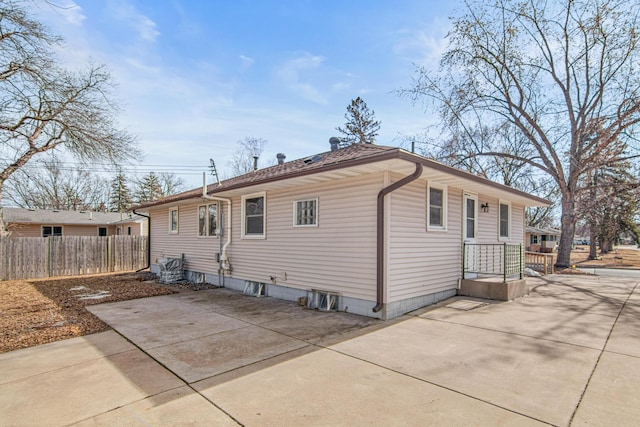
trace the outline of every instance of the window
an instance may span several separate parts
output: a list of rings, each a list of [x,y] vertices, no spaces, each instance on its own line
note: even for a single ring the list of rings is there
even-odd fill
[[[443,186],[438,186],[434,184],[430,184],[428,187],[427,196],[427,213],[428,229],[433,230],[446,230],[447,200],[447,189]]]
[[[215,236],[218,225],[218,205],[216,202],[211,204],[198,206],[198,235],[202,237],[205,236]]]
[[[131,226],[128,226],[127,229],[127,235],[131,235],[132,230]]]
[[[538,244],[538,235],[536,235],[532,234],[530,237],[530,244]]]
[[[102,236],[101,237],[107,236],[107,228],[105,227],[98,227],[98,236]]]
[[[43,226],[42,229],[42,237],[61,236],[62,236],[62,226]]]
[[[464,216],[465,214],[464,233],[466,241],[472,241],[476,238],[477,234],[476,220],[477,218],[477,196],[473,195],[469,195],[465,194],[464,197],[465,202]]]
[[[265,238],[266,236],[265,230],[266,220],[266,198],[264,193],[262,193],[242,197],[242,237],[249,238]]]
[[[511,207],[510,203],[506,202],[499,202],[499,238],[504,240],[505,239],[509,239],[510,235],[510,227]]]
[[[178,225],[179,221],[178,212],[178,208],[171,208],[169,212],[169,230],[170,234],[178,234]]]
[[[318,199],[309,199],[311,200],[295,201],[294,204],[294,226],[318,226],[318,214],[317,210],[318,204]]]

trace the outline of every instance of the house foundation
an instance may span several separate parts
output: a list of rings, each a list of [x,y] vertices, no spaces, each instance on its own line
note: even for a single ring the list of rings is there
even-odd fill
[[[371,309],[376,305],[375,301],[366,300],[339,295],[338,302],[338,311],[351,313],[383,320],[387,320],[404,315],[409,312],[441,301],[456,295],[456,290],[453,289],[393,302],[387,303],[380,312],[374,313]],[[195,283],[207,283],[241,292],[243,293],[247,280],[225,276],[224,278],[216,274],[202,273],[183,269],[183,279]],[[302,298],[308,298],[310,290],[295,288],[267,282],[265,288],[265,296],[276,298],[288,301],[298,302]],[[149,271],[158,274],[160,270],[158,265],[152,263]]]
[[[510,301],[529,294],[529,290],[525,279],[509,280],[505,282],[494,278],[481,278],[477,279],[462,279],[457,294],[463,296],[505,301]]]

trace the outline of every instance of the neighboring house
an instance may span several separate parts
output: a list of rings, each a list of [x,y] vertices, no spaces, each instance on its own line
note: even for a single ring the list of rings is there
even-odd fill
[[[447,166],[397,148],[360,143],[342,149],[333,143],[329,152],[285,163],[283,155],[278,155],[279,164],[207,186],[206,194],[199,188],[136,207],[151,216],[151,270],[158,273],[163,258],[183,258],[186,279],[212,283],[303,303],[375,317],[387,319],[455,295],[461,273],[463,242],[524,244],[524,207],[548,205],[548,201]]]
[[[547,252],[547,253],[555,251],[561,234],[560,230],[551,228],[539,228],[526,226],[526,235],[525,239],[527,248],[527,251],[536,252]]]
[[[3,217],[11,237],[37,237],[60,236],[99,236],[122,235],[147,235],[147,219],[141,216],[128,213],[106,213],[102,212],[29,209],[10,207],[3,207]]]

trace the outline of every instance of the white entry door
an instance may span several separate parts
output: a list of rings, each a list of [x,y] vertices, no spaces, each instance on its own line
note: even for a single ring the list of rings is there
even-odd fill
[[[477,195],[464,193],[463,200],[463,242],[467,244],[475,244],[477,235],[478,223],[478,202]],[[467,246],[464,256],[465,258],[464,262],[466,270],[472,272],[478,270],[479,254],[477,248],[473,246]],[[472,278],[476,276],[474,273],[466,273],[464,278]]]
[[[477,199],[477,195],[464,193],[463,202],[463,238],[465,243],[476,243],[477,231],[477,225],[478,211],[477,207],[478,203]]]

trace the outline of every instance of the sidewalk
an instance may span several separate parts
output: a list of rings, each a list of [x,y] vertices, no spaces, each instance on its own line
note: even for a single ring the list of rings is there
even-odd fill
[[[47,425],[247,425],[251,426],[356,425],[637,425],[640,414],[640,289],[633,278],[555,276],[530,280],[532,295],[510,303],[482,301],[459,297],[390,322],[383,323],[341,313],[319,313],[268,298],[258,299],[235,295],[226,290],[204,291],[94,306],[96,313],[122,334],[111,331],[0,355],[0,426]]]

